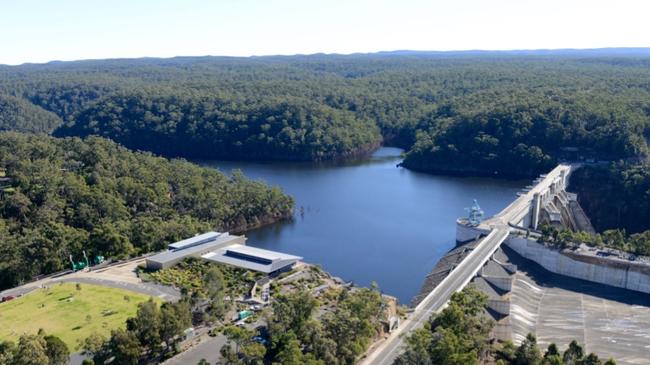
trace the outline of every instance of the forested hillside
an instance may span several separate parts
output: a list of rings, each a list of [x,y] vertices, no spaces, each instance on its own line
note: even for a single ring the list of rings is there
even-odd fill
[[[392,53],[344,56],[332,55],[236,58],[212,57],[61,62],[0,68],[0,91],[54,113],[67,124],[56,130],[55,135],[102,135],[134,148],[170,156],[241,159],[316,160],[340,158],[366,152],[381,143],[406,148],[405,167],[424,171],[529,176],[546,170],[559,159],[623,159],[647,154],[650,124],[650,57],[621,51],[609,55],[605,51],[593,53],[526,54],[488,53]]]
[[[628,234],[639,233],[647,230],[646,234],[650,237],[650,162],[638,164],[626,164],[622,163],[614,164],[608,167],[598,167],[590,166],[580,169],[573,173],[571,178],[570,189],[578,194],[580,204],[584,208],[596,230],[601,231],[613,229],[622,229]]]
[[[0,94],[0,131],[11,131],[41,133],[50,133],[64,122],[56,115],[33,104],[26,100],[11,96]]]
[[[144,153],[136,153],[103,138],[61,138],[5,132],[0,135],[0,289],[13,286],[35,275],[57,271],[68,267],[68,256],[72,254],[79,259],[84,249],[90,254],[118,258],[163,249],[168,243],[208,230],[239,230],[288,217],[293,210],[293,200],[276,188],[270,188],[262,183],[250,180],[237,173],[229,177],[213,169],[199,167],[182,160],[169,160]]]
[[[57,131],[57,135],[85,136],[94,134],[104,136],[120,142],[126,146],[169,156],[240,159],[324,160],[366,152],[377,147],[381,138],[377,127],[367,119],[360,119],[350,112],[339,110],[303,99],[288,98],[261,102],[250,102],[222,99],[198,93],[165,93],[158,91],[154,94],[143,91],[114,94],[99,101],[76,115],[75,123]]]

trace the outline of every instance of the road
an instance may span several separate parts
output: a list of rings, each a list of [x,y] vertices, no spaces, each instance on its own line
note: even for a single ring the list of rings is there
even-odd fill
[[[220,335],[216,337],[210,337],[189,349],[164,362],[163,365],[193,365],[198,363],[202,359],[207,360],[209,364],[214,364],[221,360],[220,350],[227,340],[225,336]]]
[[[536,193],[542,194],[556,179],[560,177],[564,170],[567,177],[576,165],[560,164],[550,172],[540,181],[525,194],[521,195],[499,213],[483,222],[481,226],[486,225],[490,226],[497,225],[508,225],[508,223],[517,223],[516,221],[520,219],[522,214],[528,214],[530,209],[530,205]]]
[[[181,298],[180,290],[150,282],[144,282],[135,274],[135,268],[145,260],[140,258],[123,262],[117,263],[103,267],[97,270],[71,272],[44,278],[21,286],[0,292],[0,297],[10,295],[15,296],[24,295],[34,290],[47,286],[53,285],[59,282],[70,282],[92,284],[118,288],[160,298],[166,301],[175,301]]]
[[[392,364],[401,351],[405,335],[418,328],[422,327],[432,314],[437,312],[445,306],[452,294],[462,289],[477,273],[507,237],[509,233],[508,228],[498,227],[493,230],[417,307],[406,321],[381,345],[360,363],[365,364],[387,365]]]

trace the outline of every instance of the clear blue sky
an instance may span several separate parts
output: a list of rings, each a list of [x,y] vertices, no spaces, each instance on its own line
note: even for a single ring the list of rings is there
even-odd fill
[[[650,0],[393,0],[103,0],[0,0],[0,63],[9,64],[95,58],[192,55],[234,55],[238,56],[327,52],[332,53],[346,53],[404,49],[427,50],[574,48],[650,46]]]

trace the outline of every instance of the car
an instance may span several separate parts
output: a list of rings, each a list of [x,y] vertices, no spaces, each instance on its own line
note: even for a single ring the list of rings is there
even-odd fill
[[[260,336],[256,336],[252,338],[252,340],[263,345],[267,345],[268,344],[268,340]]]
[[[16,297],[12,295],[10,295],[2,297],[1,301],[0,302],[5,302],[15,299]]]

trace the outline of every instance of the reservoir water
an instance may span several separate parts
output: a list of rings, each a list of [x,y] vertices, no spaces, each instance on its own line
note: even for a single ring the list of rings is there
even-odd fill
[[[398,297],[401,303],[408,304],[413,296],[417,294],[425,277],[442,255],[455,246],[455,218],[468,214],[464,208],[472,205],[472,199],[477,199],[487,216],[495,214],[516,198],[516,192],[526,185],[525,181],[444,176],[419,173],[395,166],[401,161],[399,148],[381,148],[367,159],[339,164],[234,162],[230,161],[196,161],[205,166],[211,166],[228,173],[234,169],[240,169],[249,177],[279,186],[295,198],[296,212],[293,221],[278,223],[247,232],[248,245],[303,256],[306,262],[318,264],[334,275],[363,286],[376,282],[383,292]]]

